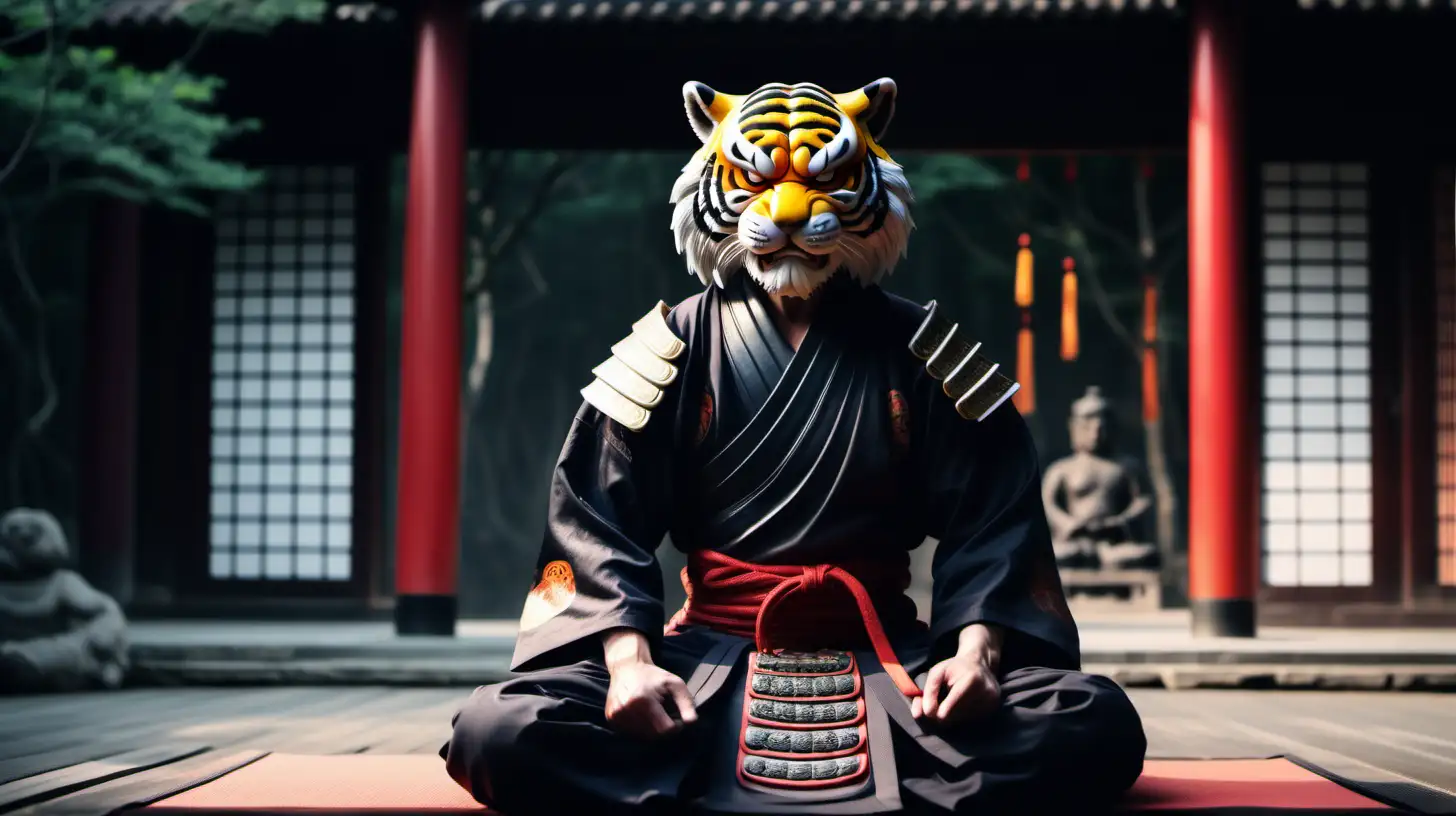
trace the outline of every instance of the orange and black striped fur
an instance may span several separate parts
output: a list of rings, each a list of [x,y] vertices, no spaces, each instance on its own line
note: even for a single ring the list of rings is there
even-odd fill
[[[903,171],[878,144],[894,112],[896,86],[891,79],[881,79],[852,92],[834,95],[814,84],[768,84],[746,96],[722,94],[697,81],[684,85],[687,116],[704,145],[685,167],[671,194],[675,208],[672,225],[678,250],[703,282],[721,285],[744,269],[769,292],[805,298],[841,268],[865,285],[880,281],[904,253],[914,224],[908,209],[913,197]]]

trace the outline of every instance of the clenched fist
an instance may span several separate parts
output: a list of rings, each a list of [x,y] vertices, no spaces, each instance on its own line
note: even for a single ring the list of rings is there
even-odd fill
[[[662,737],[676,732],[696,721],[697,715],[691,694],[682,679],[652,662],[645,637],[633,630],[619,629],[604,634],[605,662],[611,678],[605,708],[606,719],[613,728],[623,733],[644,738]],[[671,710],[677,711],[677,720],[671,716]]]
[[[616,730],[636,736],[648,738],[666,736],[696,721],[696,713],[691,694],[681,678],[651,663],[633,663],[620,666],[612,672],[606,705],[606,719]],[[669,713],[669,705],[676,709],[680,719],[675,720]]]

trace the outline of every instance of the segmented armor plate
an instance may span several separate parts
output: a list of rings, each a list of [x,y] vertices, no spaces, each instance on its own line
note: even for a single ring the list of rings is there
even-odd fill
[[[845,652],[794,653],[790,652],[763,652],[750,655],[739,755],[739,779],[746,785],[799,788],[847,785],[861,780],[870,770],[862,677],[852,655]]]

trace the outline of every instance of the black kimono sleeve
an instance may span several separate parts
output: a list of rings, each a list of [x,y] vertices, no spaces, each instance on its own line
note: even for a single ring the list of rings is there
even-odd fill
[[[646,427],[631,431],[585,401],[576,414],[551,477],[547,522],[533,585],[526,602],[511,669],[521,671],[601,655],[600,633],[621,626],[641,631],[654,644],[661,638],[664,622],[662,574],[655,553],[670,526],[681,379],[666,388]]]
[[[1080,666],[1078,634],[1062,593],[1041,496],[1041,469],[1029,429],[1012,404],[1006,402],[980,423],[957,416],[950,400],[932,387],[922,403],[927,421],[922,424],[920,445],[927,534],[939,540],[932,564],[931,635],[936,651],[943,656],[954,651],[959,631],[968,624],[980,622],[1004,626],[1003,670],[1029,665],[1074,669]]]

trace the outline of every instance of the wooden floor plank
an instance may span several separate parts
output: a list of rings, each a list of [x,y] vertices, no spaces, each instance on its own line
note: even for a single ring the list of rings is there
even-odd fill
[[[320,724],[306,732],[280,735],[270,743],[270,749],[283,753],[316,754],[335,754],[358,753],[368,748],[385,722],[379,719],[358,717],[351,715],[336,715],[331,721]]]
[[[1292,704],[1270,697],[1254,697],[1241,702],[1246,717],[1225,722],[1224,727],[1234,731],[1262,736],[1280,747],[1281,751],[1301,757],[1354,780],[1374,784],[1421,782],[1449,793],[1449,772],[1418,767],[1409,757],[1393,752],[1358,729],[1348,729],[1342,733],[1332,733],[1328,728],[1310,728],[1310,719],[1300,711],[1315,700],[1307,699]],[[1340,709],[1326,708],[1324,714],[1326,720]]]
[[[1456,772],[1456,758],[1426,746],[1410,746],[1384,736],[1371,728],[1357,729],[1342,724],[1302,717],[1289,720],[1286,726],[1298,738],[1365,762],[1376,763],[1408,779],[1438,779]]]
[[[87,762],[32,776],[0,786],[0,813],[70,793],[128,775],[141,772],[208,751],[208,746],[201,744],[179,744],[170,746],[149,748],[117,755],[103,760]]]
[[[280,706],[286,712],[292,712],[296,706],[307,707],[314,695],[300,696],[298,689],[260,689],[241,694],[222,695],[211,689],[189,689],[182,697],[188,704],[151,712],[142,724],[122,720],[118,713],[131,707],[139,699],[124,692],[114,699],[110,714],[96,712],[96,720],[88,725],[91,738],[78,742],[67,740],[63,746],[48,751],[0,760],[0,783],[7,783],[32,775],[129,751],[167,744],[174,741],[203,742],[216,746],[229,745],[277,727]],[[269,714],[267,721],[253,722],[246,718],[259,714]],[[43,729],[53,727],[56,723],[42,723]],[[170,694],[177,690],[169,689],[159,694]]]
[[[153,800],[185,786],[234,769],[265,755],[263,751],[243,751],[223,752],[209,751],[202,754],[146,771],[107,782],[64,796],[15,811],[15,816],[102,816],[126,805]]]
[[[451,719],[465,698],[461,697],[423,708],[401,713],[377,731],[370,746],[365,750],[369,753],[389,754],[394,753],[435,753],[451,736]]]
[[[1195,716],[1159,715],[1144,717],[1144,729],[1148,739],[1147,757],[1154,758],[1196,759],[1201,758],[1248,758],[1266,756],[1278,753],[1277,747],[1242,734],[1231,734],[1207,717]]]
[[[82,712],[102,756],[145,750],[175,750],[184,743],[210,744],[214,750],[160,768],[115,779],[25,807],[24,812],[97,813],[96,805],[114,806],[141,787],[155,787],[158,771],[173,781],[241,750],[434,754],[450,735],[450,718],[471,693],[470,688],[404,689],[377,687],[273,689],[192,688],[72,696],[76,703],[69,711],[54,700],[24,715],[13,706],[0,710],[0,734],[75,730],[75,713]],[[1300,756],[1361,783],[1397,789],[1417,781],[1448,790],[1456,787],[1456,736],[1456,695],[1401,693],[1296,692],[1202,690],[1134,690],[1130,693],[1143,718],[1151,756],[1242,757],[1284,753]],[[95,760],[80,745],[26,757],[45,762]],[[22,760],[0,761],[0,779]]]
[[[0,711],[0,736],[15,733],[17,729],[29,729],[37,722],[56,723],[58,716],[71,720],[100,721],[110,718],[128,716],[136,711],[162,705],[183,706],[194,700],[204,700],[215,695],[211,689],[186,687],[167,689],[124,689],[113,691],[81,692],[67,695],[47,695],[38,699],[46,702],[16,710]]]
[[[137,749],[138,740],[133,735],[122,735],[115,738],[72,746],[43,753],[14,758],[0,762],[0,785],[7,785],[38,775],[93,761],[111,758]]]
[[[295,745],[311,743],[316,747],[329,744],[310,735],[322,734],[333,737],[336,750],[318,752],[339,753],[359,750],[351,738],[354,726],[367,727],[374,724],[370,718],[358,716],[358,712],[365,709],[373,701],[390,695],[392,690],[384,688],[360,688],[337,691],[329,694],[299,699],[297,709],[277,718],[271,726],[246,738],[219,743],[219,747],[250,748],[268,751],[284,751]]]
[[[100,734],[115,733],[178,721],[190,715],[204,715],[217,705],[217,696],[190,688],[178,694],[176,690],[160,691],[120,691],[113,700],[104,700],[104,694],[78,695],[74,710],[55,712],[38,721],[0,721],[0,760],[48,751],[94,740]]]

